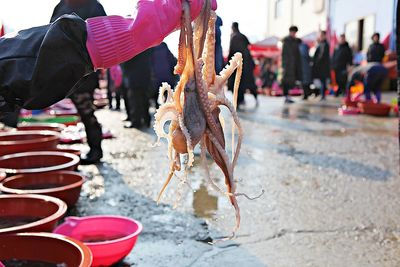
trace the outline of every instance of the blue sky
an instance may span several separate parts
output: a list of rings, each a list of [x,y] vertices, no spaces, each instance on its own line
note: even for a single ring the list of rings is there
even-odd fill
[[[248,36],[251,42],[257,41],[265,37],[267,22],[267,0],[218,0],[219,7],[217,13],[222,17],[224,24],[222,31],[222,41],[224,50],[227,50],[229,45],[230,26],[233,21],[239,22],[242,32]],[[0,18],[6,26],[6,30],[18,30],[48,23],[53,9],[59,0],[0,0]],[[108,15],[127,15],[133,12],[137,0],[100,0]],[[166,39],[166,41],[172,50],[176,52],[177,42],[177,32]]]

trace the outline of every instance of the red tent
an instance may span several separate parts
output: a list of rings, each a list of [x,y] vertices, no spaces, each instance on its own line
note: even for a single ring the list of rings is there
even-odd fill
[[[383,38],[382,43],[384,46],[386,50],[388,50],[390,46],[391,33],[389,33]]]
[[[275,58],[280,56],[280,50],[278,47],[279,38],[275,36],[270,36],[272,37],[268,37],[265,39],[249,46],[250,51],[252,56],[255,57]]]
[[[4,35],[5,34],[3,25],[1,21],[0,22],[0,37]]]

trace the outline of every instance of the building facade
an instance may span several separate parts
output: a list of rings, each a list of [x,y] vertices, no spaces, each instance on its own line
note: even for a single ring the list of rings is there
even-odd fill
[[[332,30],[338,35],[345,32],[349,44],[355,48],[355,49],[365,51],[371,42],[371,37],[374,32],[379,32],[382,40],[391,33],[393,29],[393,21],[395,17],[394,13],[397,2],[396,0],[331,0],[330,17],[330,21],[332,26]]]
[[[288,30],[291,25],[296,25],[299,29],[298,36],[304,36],[309,35],[320,30],[324,30],[327,28],[328,6],[328,0],[268,0],[268,17],[267,36],[274,36],[283,37],[288,34]]]
[[[345,33],[350,45],[356,50],[366,51],[371,41],[371,37],[374,32],[379,32],[383,39],[391,33],[394,27],[396,0],[268,0],[268,15],[267,36],[274,36],[283,37],[288,34],[288,28],[292,25],[296,25],[299,29],[298,36],[316,36],[314,33],[320,30],[328,30],[337,35]]]

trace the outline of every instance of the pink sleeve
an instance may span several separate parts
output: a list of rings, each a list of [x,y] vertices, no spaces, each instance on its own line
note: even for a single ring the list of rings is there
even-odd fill
[[[86,46],[95,69],[102,68],[108,68],[126,61],[138,54],[151,47],[158,45],[166,36],[179,27],[182,10],[181,0],[139,0],[137,7],[137,11],[132,18],[126,18],[119,16],[95,17],[87,20],[87,33],[88,33]],[[192,19],[196,18],[199,14],[205,0],[190,0],[191,5]],[[216,9],[216,0],[213,0],[213,9]]]

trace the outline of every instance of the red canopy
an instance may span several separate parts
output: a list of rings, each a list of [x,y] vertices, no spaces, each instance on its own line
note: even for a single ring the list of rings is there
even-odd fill
[[[383,38],[382,43],[387,51],[388,48],[389,50],[390,43],[391,33],[389,33]]]
[[[3,25],[1,21],[0,22],[0,37],[4,35],[5,34]]]
[[[279,38],[275,36],[270,36],[272,37],[267,37],[267,38],[254,44],[251,44],[249,47],[251,54],[254,57],[261,57],[272,58],[280,56],[280,50],[278,47]]]

